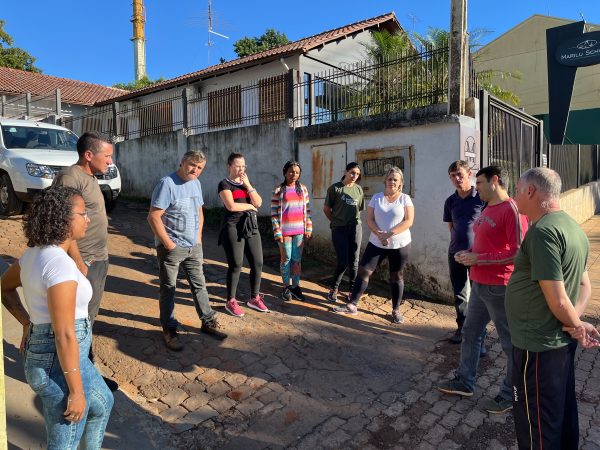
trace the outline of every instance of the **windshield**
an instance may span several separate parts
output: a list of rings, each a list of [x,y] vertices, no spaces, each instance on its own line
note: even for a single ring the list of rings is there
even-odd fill
[[[39,149],[76,151],[77,136],[70,131],[66,130],[21,126],[2,125],[2,135],[4,146],[8,149],[24,148]]]

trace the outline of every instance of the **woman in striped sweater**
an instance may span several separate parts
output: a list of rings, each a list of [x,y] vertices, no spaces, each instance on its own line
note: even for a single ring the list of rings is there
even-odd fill
[[[301,168],[299,163],[295,161],[287,161],[283,168],[284,181],[274,189],[271,202],[271,214],[274,238],[278,243],[281,256],[280,269],[284,287],[281,297],[285,302],[295,298],[301,301],[306,301],[299,285],[301,269],[301,261],[304,239],[310,239],[312,234],[312,226],[308,190],[299,180],[301,173]]]

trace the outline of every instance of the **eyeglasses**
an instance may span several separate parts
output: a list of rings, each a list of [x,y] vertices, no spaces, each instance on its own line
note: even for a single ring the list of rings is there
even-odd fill
[[[89,216],[87,211],[86,211],[82,213],[74,212],[72,213],[74,214],[82,216],[84,219],[85,220],[89,220]]]

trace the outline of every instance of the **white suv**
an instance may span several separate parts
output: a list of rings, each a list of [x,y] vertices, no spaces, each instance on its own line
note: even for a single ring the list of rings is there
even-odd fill
[[[50,186],[56,174],[64,168],[74,164],[78,159],[76,145],[78,137],[68,129],[59,126],[33,121],[0,119],[0,214],[5,216],[21,213],[23,206],[23,202],[31,201],[33,195],[38,191]],[[114,207],[121,190],[121,180],[119,172],[115,165],[110,165],[107,174],[96,174],[109,212]]]

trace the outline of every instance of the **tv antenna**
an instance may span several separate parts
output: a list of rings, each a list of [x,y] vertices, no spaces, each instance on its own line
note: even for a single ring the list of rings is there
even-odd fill
[[[208,47],[207,54],[208,61],[208,66],[210,66],[210,50],[214,43],[212,39],[212,34],[229,40],[229,37],[220,33],[214,31],[212,27],[212,1],[208,0],[208,39],[206,45]]]
[[[416,32],[415,31],[415,24],[421,22],[421,19],[413,13],[411,12],[410,11],[407,15],[407,16],[409,20],[412,24],[412,33]]]

